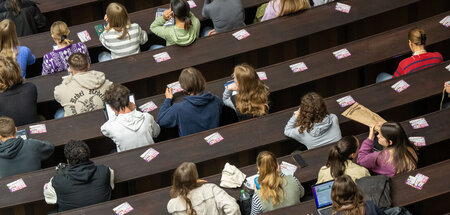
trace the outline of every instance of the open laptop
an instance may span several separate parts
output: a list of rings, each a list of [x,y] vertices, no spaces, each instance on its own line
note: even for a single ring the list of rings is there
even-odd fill
[[[332,215],[332,205],[331,194],[332,186],[334,182],[334,180],[333,180],[318,184],[312,186],[312,190],[314,197],[317,210],[318,215]]]

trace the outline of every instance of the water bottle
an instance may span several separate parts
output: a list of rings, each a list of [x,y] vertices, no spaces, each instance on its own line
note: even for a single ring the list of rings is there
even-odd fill
[[[243,188],[241,191],[240,200],[244,201],[250,199],[250,195],[246,192],[245,191]]]

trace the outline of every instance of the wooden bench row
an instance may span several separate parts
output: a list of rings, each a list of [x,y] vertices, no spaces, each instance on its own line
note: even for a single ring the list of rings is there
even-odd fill
[[[240,41],[236,40],[232,35],[235,32],[227,32],[218,34],[210,37],[202,38],[190,46],[186,47],[171,46],[126,57],[92,65],[91,68],[100,71],[105,72],[107,78],[112,81],[118,83],[125,83],[166,74],[172,71],[176,71],[189,66],[197,65],[217,60],[291,40],[332,28],[350,23],[388,11],[409,5],[418,0],[399,0],[394,2],[387,0],[382,0],[375,2],[369,2],[358,0],[346,0],[345,3],[352,5],[352,12],[349,14],[341,13],[334,10],[334,5],[330,4],[326,5],[294,15],[281,17],[261,24],[250,25],[245,28],[252,36]],[[28,80],[33,83],[38,87],[38,102],[50,101],[54,100],[53,92],[55,87],[61,83],[61,77],[66,75],[64,72],[48,76],[35,77]],[[165,51],[172,57],[169,61],[157,63],[153,60],[153,55]],[[283,32],[282,34],[274,33],[275,32]]]
[[[98,164],[105,164],[116,170],[115,179],[117,183],[132,180],[144,176],[153,175],[174,169],[183,161],[202,162],[277,142],[288,140],[283,133],[284,126],[297,107],[271,114],[267,116],[242,122],[235,124],[155,144],[151,146],[161,153],[149,165],[139,157],[148,147],[144,147],[91,159]],[[394,79],[327,98],[326,103],[330,113],[341,114],[345,109],[338,106],[335,100],[347,95],[350,95],[357,101],[376,112],[380,112],[426,98],[440,91],[441,81],[450,79],[450,73],[444,69],[444,64],[404,76],[404,80],[411,85],[407,90],[399,94],[392,90],[390,86],[401,79]],[[0,179],[0,208],[36,201],[43,199],[41,187],[55,174],[53,167],[43,170]],[[25,192],[17,192],[10,194],[6,188],[6,184],[18,178],[23,178],[26,182],[29,189]],[[217,130],[225,138],[222,142],[211,147],[202,139]],[[350,120],[339,117],[341,124]]]
[[[274,65],[262,68],[257,71],[265,71],[269,79],[265,81],[272,93],[278,91],[322,78],[327,77],[360,67],[372,63],[388,59],[392,56],[396,56],[409,52],[409,49],[406,44],[401,45],[407,32],[415,26],[419,26],[424,27],[426,31],[430,33],[429,44],[434,44],[450,38],[450,32],[437,22],[446,14],[441,14],[431,18],[369,37],[305,56]],[[45,123],[47,127],[48,132],[44,134],[30,135],[30,137],[43,139],[52,142],[55,146],[64,145],[69,139],[89,139],[101,137],[100,127],[106,120],[104,116],[103,110],[99,110],[87,113],[55,120],[50,120],[40,123]],[[212,82],[208,82],[206,90],[215,94],[221,96],[224,89],[223,85],[229,78],[224,78]],[[162,94],[143,99],[137,101],[138,106],[144,104],[145,102],[152,101],[159,107],[164,102],[165,96]],[[337,61],[331,53],[342,48],[346,48],[352,53],[351,57]],[[307,65],[308,70],[298,73],[293,73],[288,65],[303,62]],[[159,109],[149,112],[157,119]],[[366,49],[373,44],[379,44],[375,48]],[[176,94],[176,100],[180,100],[180,96]],[[23,126],[18,129],[26,128],[29,126]],[[437,93],[439,89],[437,88],[433,93]],[[67,133],[69,129],[73,132]]]
[[[70,211],[63,214],[109,214],[111,209],[125,201],[130,203],[138,214],[144,211],[151,211],[156,214],[166,214],[166,205],[170,198],[170,187],[165,188],[115,200]],[[428,145],[450,139],[450,133],[445,132],[450,126],[445,123],[443,119],[450,116],[450,110],[444,110],[425,115],[424,117],[431,122],[430,126],[422,130],[418,130],[408,129],[411,127],[408,121],[400,123],[405,129],[408,136],[425,136]],[[320,168],[325,164],[328,157],[328,153],[333,144],[302,152],[301,155],[308,165],[307,167],[303,168],[298,167],[295,175],[302,183],[316,180]],[[403,185],[397,185],[396,181],[398,177],[404,179],[404,175],[400,175],[393,178],[394,191],[393,192],[394,205],[407,205],[423,199],[431,197],[428,190],[424,190],[420,193],[424,196],[414,200],[401,198],[402,194],[395,189],[413,192],[408,189],[400,189]],[[252,165],[240,169],[247,177],[256,174],[256,165]],[[210,183],[220,184],[221,174],[218,174],[205,178]],[[303,204],[312,204],[314,209],[314,201],[309,201],[299,205],[295,214],[306,214],[307,210],[303,209]],[[233,197],[238,198],[240,191],[243,187],[236,189],[224,189]],[[434,175],[430,175],[423,169],[435,168],[433,167],[427,167],[419,170],[420,173],[430,176],[435,184],[438,179]],[[282,161],[296,164],[290,155],[278,159],[280,163]],[[368,132],[357,136],[360,142],[367,138]],[[449,192],[450,186],[445,189],[440,191],[432,189],[433,194],[439,194],[445,191]],[[299,208],[305,213],[299,213]],[[425,187],[430,187],[427,182]],[[444,181],[436,183],[444,184]],[[408,172],[406,175],[413,174]]]

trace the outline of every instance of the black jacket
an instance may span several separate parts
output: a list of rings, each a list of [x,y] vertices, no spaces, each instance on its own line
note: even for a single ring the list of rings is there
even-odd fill
[[[0,0],[0,21],[6,19],[11,19],[15,23],[16,27],[17,35],[18,37],[25,36],[33,34],[38,33],[38,29],[44,27],[46,24],[46,19],[44,15],[40,11],[35,2],[27,0],[19,0],[18,3],[21,10],[19,14],[16,15],[9,5],[9,0]]]
[[[49,142],[32,139],[23,140],[22,138],[13,138],[0,143],[0,178],[41,169],[41,161],[46,159],[52,154],[54,150],[54,146]]]
[[[26,83],[22,84],[19,84],[11,88],[0,94],[0,116],[6,116],[11,117],[14,121],[16,126],[19,126],[34,123],[38,121],[37,112],[37,90],[36,86],[32,83]]]

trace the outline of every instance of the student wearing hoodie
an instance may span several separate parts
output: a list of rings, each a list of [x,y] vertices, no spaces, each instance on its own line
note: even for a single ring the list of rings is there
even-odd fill
[[[184,136],[198,132],[218,127],[223,103],[218,97],[210,93],[206,93],[204,92],[206,84],[204,77],[197,69],[191,67],[183,69],[179,77],[179,82],[183,90],[188,94],[182,102],[172,104],[173,94],[171,88],[167,88],[165,93],[166,99],[162,106],[160,108],[158,115],[158,124],[161,126],[170,128],[178,126],[179,136]]]
[[[105,102],[109,104],[116,116],[115,118],[109,120],[101,126],[102,133],[113,140],[117,146],[117,152],[119,152],[132,149],[151,144],[155,144],[153,138],[156,138],[160,132],[160,128],[154,119],[153,116],[148,113],[143,113],[137,110],[135,104],[129,101],[130,92],[128,88],[119,84],[113,84],[105,93]]]
[[[14,175],[37,170],[41,169],[41,161],[46,159],[51,156],[54,150],[54,146],[49,142],[32,139],[27,139],[25,140],[20,137],[15,137],[17,129],[12,118],[6,117],[0,117],[0,178]]]
[[[69,116],[104,108],[104,92],[111,86],[112,82],[106,79],[104,73],[94,70],[88,71],[90,65],[88,56],[82,53],[74,53],[68,59],[70,75],[63,79],[62,84],[55,87],[54,94],[55,100],[60,103],[64,110],[60,109],[55,115],[55,118],[61,118],[67,116]]]
[[[60,163],[56,169],[56,175],[49,180],[51,181],[45,184],[43,193],[46,201],[49,204],[58,204],[58,212],[86,206],[106,201],[110,199],[112,190],[114,187],[114,170],[103,165],[96,166],[93,162],[89,160],[90,156],[90,151],[87,145],[82,141],[71,140],[64,146],[64,154],[67,160],[67,164]]]
[[[324,145],[339,141],[341,138],[341,133],[337,116],[333,114],[329,114],[323,98],[318,94],[314,92],[310,92],[302,97],[299,109],[293,115],[285,127],[284,134],[289,137],[294,139],[303,144],[309,149],[312,149]]]

